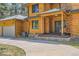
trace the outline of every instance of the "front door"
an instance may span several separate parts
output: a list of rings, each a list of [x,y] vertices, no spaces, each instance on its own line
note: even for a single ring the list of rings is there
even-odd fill
[[[55,33],[60,33],[61,27],[61,21],[56,21],[55,24]]]

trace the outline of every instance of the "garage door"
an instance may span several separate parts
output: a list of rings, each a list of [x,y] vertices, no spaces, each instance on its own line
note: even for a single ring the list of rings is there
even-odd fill
[[[3,29],[3,36],[8,37],[15,37],[15,26],[4,26]]]
[[[0,25],[0,36],[2,36],[2,27]]]

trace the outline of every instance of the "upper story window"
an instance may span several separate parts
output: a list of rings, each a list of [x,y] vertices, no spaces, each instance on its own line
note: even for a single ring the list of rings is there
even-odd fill
[[[33,5],[32,6],[32,11],[33,13],[38,12],[39,12],[39,4],[35,4]]]

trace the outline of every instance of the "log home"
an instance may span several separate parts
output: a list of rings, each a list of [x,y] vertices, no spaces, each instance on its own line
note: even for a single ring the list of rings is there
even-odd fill
[[[29,31],[28,32],[32,34],[44,34],[48,33],[51,34],[51,33],[55,34],[66,35],[75,36],[79,35],[79,4],[77,3],[29,3],[31,4],[27,4],[28,11],[28,15],[29,19],[28,17],[29,28],[28,26]]]

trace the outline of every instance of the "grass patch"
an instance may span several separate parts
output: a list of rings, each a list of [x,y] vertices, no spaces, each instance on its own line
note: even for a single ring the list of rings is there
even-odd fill
[[[10,45],[4,44],[0,44],[0,56],[25,56],[26,54],[24,50],[18,47]]]
[[[69,42],[64,42],[65,44],[70,45],[74,47],[79,48],[79,41],[67,41]]]

